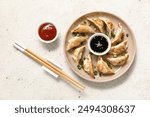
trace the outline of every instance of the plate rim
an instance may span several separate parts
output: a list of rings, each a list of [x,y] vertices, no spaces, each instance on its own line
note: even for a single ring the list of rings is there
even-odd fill
[[[129,26],[123,19],[116,15],[112,13],[103,11],[92,11],[94,12],[89,12],[82,15],[73,21],[71,25],[69,27],[65,34],[65,36],[63,44],[63,50],[65,54],[65,58],[68,65],[71,70],[72,71],[81,78],[87,81],[98,83],[100,83],[109,82],[119,78],[128,71],[131,66],[132,65],[134,60],[136,56],[137,50],[137,46],[135,38],[135,36],[132,30]],[[100,81],[102,80],[96,80],[84,78],[80,73],[75,70],[74,69],[72,65],[70,63],[67,57],[66,47],[64,46],[67,44],[65,44],[67,36],[69,32],[69,30],[75,22],[79,20],[81,18],[88,15],[92,14],[96,14],[97,13],[101,13],[111,15],[118,18],[118,19],[126,25],[128,29],[131,33],[133,38],[132,38],[134,45],[134,51],[132,59],[131,59],[129,64],[128,62],[128,65],[124,71],[124,73],[123,71],[120,75],[119,73],[118,76],[112,76],[112,79],[107,79]]]

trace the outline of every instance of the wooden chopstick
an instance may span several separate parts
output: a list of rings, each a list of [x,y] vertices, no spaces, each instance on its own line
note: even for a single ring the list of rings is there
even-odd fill
[[[60,77],[61,78],[66,81],[73,86],[77,88],[81,91],[83,91],[85,88],[82,84],[76,81],[71,77],[69,76],[63,71],[57,67],[41,57],[36,54],[30,50],[25,48],[24,49],[23,53],[25,54],[37,62],[46,67],[53,72],[59,75]]]

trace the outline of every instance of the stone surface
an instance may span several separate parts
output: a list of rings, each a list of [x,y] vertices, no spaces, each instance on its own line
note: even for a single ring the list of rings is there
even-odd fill
[[[68,99],[150,99],[150,65],[149,61],[150,55],[150,51],[149,47],[150,43],[150,0],[123,0],[125,1],[117,0],[108,0],[110,1],[102,0],[0,0],[0,99]],[[65,34],[69,27],[75,19],[84,14],[92,11],[105,11],[110,12],[119,16],[126,21],[133,31],[135,35],[137,43],[137,53],[136,58],[132,66],[128,72],[118,79],[111,82],[105,83],[99,83],[95,84],[84,80],[75,75],[69,68],[67,64],[64,56],[63,47],[63,43]],[[56,80],[47,74],[42,70],[40,65],[37,64],[29,58],[13,48],[12,43],[17,40],[40,55],[46,58],[49,58],[54,61],[63,66],[64,71],[82,83],[87,87],[85,92],[81,93],[75,90],[69,85],[60,79]],[[49,21],[53,22],[57,25],[59,32],[59,39],[55,42],[51,44],[43,44],[38,41],[37,29],[40,24]]]

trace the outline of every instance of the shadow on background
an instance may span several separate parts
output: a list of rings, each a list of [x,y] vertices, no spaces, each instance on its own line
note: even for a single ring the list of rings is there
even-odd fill
[[[60,39],[61,39],[59,35],[58,36],[58,37],[55,41],[51,43],[46,43],[48,44],[40,42],[40,45],[45,49],[49,51],[52,51],[58,48],[59,47]]]

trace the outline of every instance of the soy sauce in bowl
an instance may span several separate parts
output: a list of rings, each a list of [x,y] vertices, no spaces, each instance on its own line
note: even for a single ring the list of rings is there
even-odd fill
[[[92,35],[89,40],[88,42],[88,46],[90,51],[91,52],[96,55],[104,55],[105,54],[110,50],[111,44],[109,37],[104,34],[100,33],[95,33],[97,34]]]

